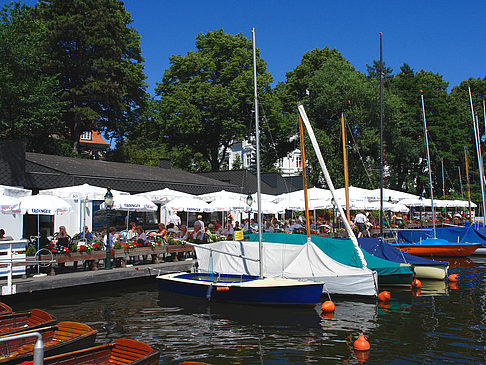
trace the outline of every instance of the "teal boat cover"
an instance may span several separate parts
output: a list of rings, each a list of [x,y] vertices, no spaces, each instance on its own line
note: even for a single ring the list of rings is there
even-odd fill
[[[349,239],[335,239],[317,236],[311,236],[312,242],[327,255],[336,261],[349,266],[362,268],[362,264],[351,240]],[[413,270],[411,266],[402,266],[401,264],[376,257],[363,250],[362,251],[369,269],[377,271],[379,276],[400,275],[413,275]],[[307,236],[302,234],[272,233],[262,233],[263,242],[270,242],[302,245],[307,242]],[[250,234],[248,237],[250,241],[258,241],[258,234]]]

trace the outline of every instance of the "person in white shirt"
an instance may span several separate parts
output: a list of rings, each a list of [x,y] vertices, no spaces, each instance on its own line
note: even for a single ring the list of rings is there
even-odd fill
[[[367,220],[368,222],[368,218],[366,216],[364,211],[360,211],[355,217],[354,222],[357,226],[359,231],[358,235],[358,239],[359,238],[363,236],[363,232],[365,232],[367,228],[366,225]]]
[[[169,224],[172,223],[174,224],[174,226],[180,227],[181,222],[181,218],[178,216],[177,211],[174,211],[170,216],[167,223]]]
[[[226,236],[227,237],[231,235],[232,236],[234,236],[234,229],[232,224],[231,221],[228,221],[225,226],[225,227],[222,231],[222,235]]]

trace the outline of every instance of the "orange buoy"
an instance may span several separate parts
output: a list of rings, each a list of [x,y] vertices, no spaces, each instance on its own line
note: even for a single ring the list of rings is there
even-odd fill
[[[324,312],[334,312],[335,310],[335,304],[331,301],[325,301],[321,306],[321,310]]]
[[[358,362],[359,363],[361,364],[366,363],[369,357],[370,351],[361,351],[355,350],[355,355]]]
[[[414,279],[412,283],[412,287],[416,288],[420,288],[421,286],[421,281],[417,279]]]
[[[229,291],[229,287],[227,287],[219,286],[221,287],[217,287],[217,291]]]
[[[362,351],[366,351],[370,349],[370,345],[363,333],[361,333],[357,340],[354,343],[354,349],[357,350]]]
[[[386,291],[381,291],[378,296],[378,300],[382,302],[388,302],[391,297],[391,296],[390,292]]]
[[[324,310],[321,314],[321,318],[329,319],[333,319],[335,314],[333,313],[335,312],[324,312]]]
[[[448,276],[448,280],[451,282],[457,282],[458,280],[458,274],[451,274]]]
[[[453,290],[457,290],[458,288],[458,283],[456,282],[449,282],[448,285],[449,289]]]
[[[380,307],[381,308],[386,311],[389,311],[391,306],[390,307],[390,303],[388,301],[384,302],[385,301],[379,301],[378,304]]]

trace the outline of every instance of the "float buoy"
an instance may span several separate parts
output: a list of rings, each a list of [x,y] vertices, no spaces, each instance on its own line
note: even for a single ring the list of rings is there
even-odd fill
[[[458,288],[458,283],[456,282],[449,282],[448,285],[449,289],[453,290],[457,290]]]
[[[331,301],[325,301],[321,306],[321,310],[324,312],[334,312],[335,310],[335,304]]]
[[[451,274],[448,276],[448,280],[451,282],[457,282],[458,280],[458,274]]]
[[[370,345],[363,333],[361,333],[357,340],[354,343],[354,349],[360,351],[366,351],[370,349]]]
[[[378,300],[382,302],[388,302],[391,297],[391,296],[390,292],[386,291],[381,291],[378,296]]]
[[[421,286],[421,281],[417,279],[414,279],[412,283],[412,287],[416,288],[420,288]]]
[[[217,287],[217,291],[229,291],[229,287],[221,286],[219,287]]]
[[[321,316],[321,318],[329,319],[333,319],[334,317],[334,312],[325,312],[323,311],[320,316]]]
[[[369,357],[370,351],[361,351],[355,350],[355,355],[358,362],[359,363],[361,364],[366,363]]]

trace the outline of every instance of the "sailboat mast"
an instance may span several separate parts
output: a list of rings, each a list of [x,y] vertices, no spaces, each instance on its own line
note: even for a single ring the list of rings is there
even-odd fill
[[[306,225],[307,239],[309,243],[311,239],[310,236],[310,221],[309,216],[308,197],[307,186],[306,171],[306,167],[305,163],[306,159],[305,156],[304,139],[302,119],[299,113],[299,125],[300,135],[301,151],[303,178],[304,195],[305,205]]]
[[[344,168],[345,188],[346,210],[346,216],[348,220],[349,221],[350,221],[349,200],[349,192],[348,175],[347,156],[346,139],[345,128],[344,115],[342,112],[341,119],[342,138],[343,148],[343,154]]]
[[[259,276],[261,280],[263,277],[263,255],[262,232],[263,227],[262,220],[261,197],[261,182],[260,159],[260,150],[259,127],[258,95],[257,94],[257,79],[256,56],[255,29],[256,28],[252,28],[253,57],[253,65],[254,87],[254,99],[255,117],[256,139],[256,156],[257,178],[257,191],[258,225],[259,247]]]
[[[367,263],[365,259],[362,251],[358,244],[356,237],[347,219],[341,206],[338,202],[337,195],[333,183],[331,179],[320,150],[314,133],[311,125],[306,114],[304,107],[299,102],[298,107],[299,113],[305,125],[310,139],[314,149],[323,173],[327,184],[330,190],[335,204],[343,220],[345,227],[350,238],[360,259],[363,268],[367,268]]]
[[[462,182],[461,171],[460,166],[458,166],[459,182],[460,182],[461,198],[463,198],[463,187]]]
[[[471,209],[471,205],[470,186],[468,168],[467,148],[468,147],[464,147],[465,159],[466,174],[467,182],[468,201],[469,209],[469,223],[471,223],[472,218]]]
[[[481,150],[480,146],[477,119],[475,118],[474,109],[470,87],[468,87],[469,96],[470,100],[470,104],[473,122],[474,131],[476,148],[480,178],[480,184],[482,197],[483,219],[483,224],[486,223],[484,217],[485,219],[486,204],[485,200],[484,181],[484,173],[482,161]]]
[[[428,168],[429,178],[430,190],[431,200],[432,210],[433,226],[433,230],[434,238],[436,238],[436,225],[435,208],[433,198],[433,188],[432,179],[431,166],[429,149],[428,140],[427,130],[426,119],[424,101],[423,95],[423,91],[421,89],[421,98],[423,115],[423,119],[425,138],[427,157]]]
[[[441,158],[442,177],[442,183],[443,197],[445,197],[445,186],[444,169],[444,165],[443,158]]]
[[[382,45],[382,32],[379,33],[380,37],[380,217],[379,221],[380,225],[380,235],[382,238],[384,234],[383,229],[384,220],[383,215],[383,187],[384,175],[383,138],[384,116],[384,103],[383,80],[383,68]]]

